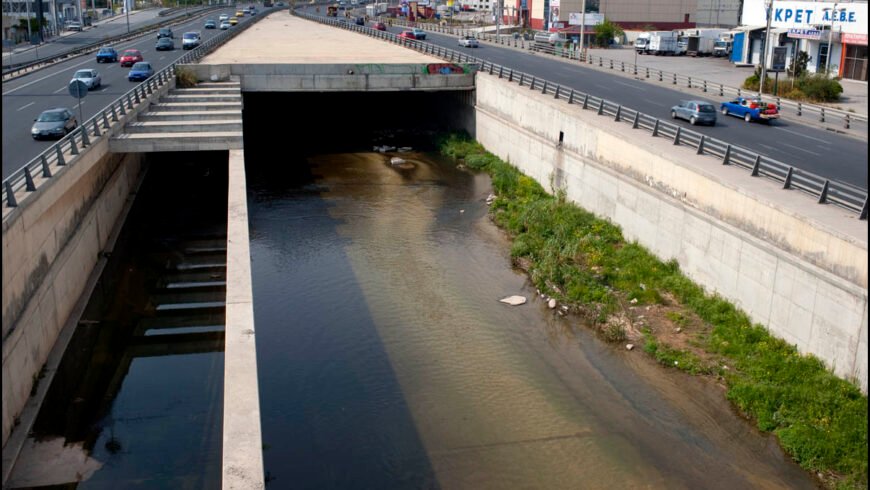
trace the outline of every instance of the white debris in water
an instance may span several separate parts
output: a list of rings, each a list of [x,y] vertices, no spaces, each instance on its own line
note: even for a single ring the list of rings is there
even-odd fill
[[[523,296],[516,295],[510,296],[499,300],[500,302],[514,306],[521,305],[526,302],[526,298]]]
[[[556,300],[551,298],[548,302],[548,306],[550,309],[554,309],[555,308],[557,304]]]
[[[412,151],[412,148],[410,147],[399,147],[398,150],[400,152],[408,152]]]
[[[405,163],[406,162],[404,159],[397,157],[392,157],[390,161],[391,164],[394,165],[400,165]]]
[[[626,344],[626,349],[630,351],[631,350],[634,348],[634,344],[628,343],[630,344]]]

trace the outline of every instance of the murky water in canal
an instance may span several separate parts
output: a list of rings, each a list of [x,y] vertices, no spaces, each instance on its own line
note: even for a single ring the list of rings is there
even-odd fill
[[[248,162],[254,292],[265,465],[271,488],[723,488],[815,488],[811,478],[783,455],[772,438],[760,435],[732,412],[717,386],[653,365],[640,350],[628,351],[599,341],[574,318],[561,318],[536,299],[524,276],[510,269],[508,242],[486,216],[485,198],[491,190],[488,177],[459,170],[434,156],[420,153],[402,154],[412,165],[408,168],[391,167],[388,156],[372,153],[319,155],[304,162]],[[532,301],[516,308],[497,301],[513,293],[528,296]]]

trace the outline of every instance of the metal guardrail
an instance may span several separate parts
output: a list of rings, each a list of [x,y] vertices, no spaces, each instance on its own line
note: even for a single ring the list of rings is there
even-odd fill
[[[698,155],[708,155],[717,159],[724,165],[735,165],[749,170],[752,176],[763,177],[782,184],[782,189],[795,189],[812,196],[821,204],[832,204],[856,213],[861,220],[866,220],[868,213],[868,191],[846,183],[829,179],[756,153],[748,149],[707,136],[610,101],[550,82],[545,79],[515,70],[450,49],[428,43],[402,38],[395,34],[357,25],[348,21],[314,15],[304,12],[294,11],[295,15],[314,21],[339,27],[358,32],[453,62],[478,64],[482,71],[543,93],[579,106],[583,109],[596,111],[598,115],[612,117],[618,122],[630,124],[632,128],[650,131],[653,137],[661,137],[671,139],[675,145],[683,145],[695,149]]]
[[[389,19],[393,25],[420,28],[428,31],[457,36],[473,35],[480,41],[531,51],[543,53],[574,60],[587,64],[633,74],[648,79],[656,79],[660,82],[671,81],[672,84],[706,93],[714,93],[721,97],[755,96],[758,92],[726,85],[696,77],[660,70],[586,53],[581,53],[570,44],[566,47],[554,45],[542,45],[531,40],[504,35],[497,36],[491,33],[483,33],[476,29],[467,29],[421,23],[408,22],[403,19]],[[868,116],[838,109],[774,96],[766,93],[764,97],[774,100],[779,109],[787,108],[797,117],[816,117],[820,123],[840,119],[844,129],[850,129],[853,122],[868,122]]]
[[[93,52],[104,46],[121,42],[141,36],[150,32],[155,32],[161,28],[185,22],[202,16],[214,10],[226,8],[226,5],[210,7],[198,10],[182,18],[175,18],[156,24],[152,24],[112,38],[108,38],[73,49],[59,54],[28,62],[5,65],[2,73],[3,81],[6,82],[61,61],[77,56]]]
[[[138,108],[149,104],[158,90],[174,80],[176,66],[197,61],[259,21],[263,16],[257,16],[249,22],[244,23],[230,30],[222,32],[186,53],[173,63],[159,71],[124,94],[23,166],[4,179],[2,189],[2,199],[8,209],[17,207],[43,184],[76,163],[80,155],[103,138],[110,137],[122,129],[128,117],[128,113],[135,113]]]

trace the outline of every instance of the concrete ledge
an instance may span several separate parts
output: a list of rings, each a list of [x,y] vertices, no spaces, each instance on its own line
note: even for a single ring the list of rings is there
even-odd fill
[[[251,268],[244,151],[232,149],[229,154],[226,305],[224,375],[223,446],[222,489],[263,489],[265,485],[260,418]]]
[[[231,132],[208,132],[196,133],[192,132],[180,133],[157,133],[123,134],[111,139],[109,143],[109,151],[115,153],[131,153],[169,151],[200,151],[223,150],[237,150],[243,148],[243,139],[241,130]]]
[[[236,118],[241,117],[240,110],[213,110],[211,111],[167,111],[142,113],[138,119],[141,122],[158,121],[189,121],[212,120],[218,120]]]
[[[152,105],[151,108],[156,112],[189,111],[216,110],[222,111],[229,110],[234,110],[238,113],[242,108],[242,101],[238,102],[202,102],[198,103],[184,102],[160,102]]]
[[[125,134],[147,134],[168,133],[191,132],[242,132],[242,127],[241,114],[236,114],[236,118],[178,121],[179,120],[163,121],[140,121],[127,124],[125,128]]]

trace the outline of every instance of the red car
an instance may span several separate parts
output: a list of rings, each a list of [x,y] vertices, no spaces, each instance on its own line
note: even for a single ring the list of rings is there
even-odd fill
[[[134,49],[130,49],[123,52],[120,58],[120,66],[125,67],[131,66],[138,62],[145,61],[140,51]]]
[[[404,38],[414,40],[416,40],[416,35],[411,31],[404,31],[399,34],[399,38]]]
[[[382,31],[386,31],[387,29],[385,24],[381,22],[377,22],[373,24],[374,29]]]

